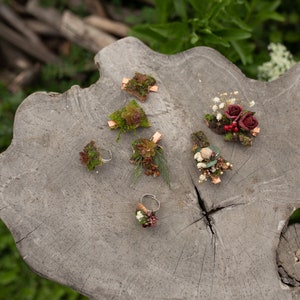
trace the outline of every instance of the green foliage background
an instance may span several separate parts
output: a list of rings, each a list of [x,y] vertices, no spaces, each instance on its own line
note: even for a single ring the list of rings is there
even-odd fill
[[[296,60],[300,60],[300,50],[299,46],[300,38],[300,0],[247,0],[155,0],[155,7],[143,7],[138,17],[133,15],[128,17],[128,21],[133,27],[130,33],[139,38],[155,50],[164,53],[173,54],[197,46],[209,46],[219,51],[243,70],[246,76],[257,78],[257,67],[269,59],[267,49],[269,42],[282,42],[294,56]],[[69,56],[63,58],[64,63],[60,65],[46,65],[42,67],[41,76],[34,86],[14,94],[8,91],[7,87],[0,83],[0,151],[4,151],[11,143],[14,114],[18,106],[25,97],[32,92],[40,90],[63,92],[73,85],[88,86],[97,80],[99,75],[93,64],[93,54],[81,49],[74,45]],[[4,224],[0,221],[0,300],[42,300],[47,299],[58,300],[87,299],[72,290],[37,276],[31,271],[19,256],[13,238]],[[111,2],[119,7],[124,6],[140,6],[140,2],[115,0]],[[55,6],[62,11],[67,1],[44,1],[46,5]],[[292,217],[291,223],[299,222],[300,216],[298,209]],[[84,14],[84,7],[78,12]]]
[[[295,55],[296,59],[300,59],[300,51],[298,46],[300,41],[300,18],[296,11],[295,7],[300,8],[300,0],[276,0],[272,1],[266,0],[166,0],[155,0],[155,7],[144,12],[148,22],[134,26],[130,33],[145,42],[156,51],[167,54],[174,54],[196,46],[208,46],[217,50],[234,63],[249,77],[257,78],[257,67],[268,60],[267,45],[272,42],[282,43]]]

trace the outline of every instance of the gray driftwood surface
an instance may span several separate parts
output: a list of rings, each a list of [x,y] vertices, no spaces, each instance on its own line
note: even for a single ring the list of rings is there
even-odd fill
[[[279,79],[269,84],[246,78],[239,69],[211,48],[200,47],[172,56],[162,55],[152,51],[135,38],[125,38],[101,50],[94,58],[102,76],[96,83],[85,90],[76,85],[63,94],[40,92],[32,94],[20,106],[16,114],[12,144],[0,157],[0,217],[11,230],[23,259],[38,274],[74,288],[92,299],[225,299],[231,300],[250,299],[299,299],[299,291],[282,283],[278,270],[277,251],[282,229],[294,208],[299,206],[300,194],[299,176],[300,150],[299,112],[300,96],[300,63]],[[227,143],[204,125],[203,115],[210,111],[211,99],[220,93],[238,91],[240,99],[257,102],[254,108],[262,130],[252,147],[246,148],[234,143]],[[137,130],[135,137],[132,133],[123,134],[120,141],[116,142],[117,132],[109,129],[107,125],[108,115],[126,104],[132,97],[120,89],[122,77],[133,77],[135,71],[155,76],[159,89],[158,93],[151,93],[148,100],[141,104],[152,124],[152,128]],[[171,189],[159,178],[142,176],[136,185],[132,185],[131,142],[138,137],[150,137],[158,129],[163,135],[162,145],[170,167]],[[220,185],[216,186],[209,182],[197,184],[199,174],[192,156],[190,134],[202,129],[213,145],[220,147],[223,157],[233,163],[233,170],[226,172]],[[143,229],[136,221],[134,214],[136,204],[144,193],[154,193],[161,202],[158,227]],[[98,173],[89,171],[79,162],[79,153],[92,138],[101,147],[111,149],[114,159],[98,169]],[[196,183],[208,210],[219,208],[211,217],[213,234],[204,219],[196,222],[202,215],[192,179]]]

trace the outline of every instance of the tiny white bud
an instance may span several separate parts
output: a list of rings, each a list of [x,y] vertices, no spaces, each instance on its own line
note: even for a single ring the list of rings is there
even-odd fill
[[[212,108],[213,112],[215,112],[218,108],[218,106],[217,105],[213,105]]]
[[[249,103],[249,107],[253,107],[255,105],[255,101],[250,101]]]
[[[214,97],[213,100],[213,102],[218,103],[220,102],[220,98],[218,97]]]
[[[217,113],[216,118],[219,122],[222,118],[222,114],[221,113]]]
[[[206,166],[206,164],[201,162],[200,161],[197,165],[197,168],[200,169],[207,167]]]

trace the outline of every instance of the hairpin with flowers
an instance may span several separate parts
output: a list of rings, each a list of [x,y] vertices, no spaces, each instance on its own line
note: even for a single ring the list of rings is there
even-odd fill
[[[207,126],[215,132],[219,134],[225,134],[225,141],[238,141],[244,146],[251,146],[254,138],[259,134],[260,130],[257,119],[254,116],[255,112],[246,109],[240,104],[236,97],[238,95],[238,91],[231,93],[223,93],[218,96],[213,98],[212,113],[205,115],[205,119]],[[249,103],[249,107],[253,107],[255,104],[254,100]]]

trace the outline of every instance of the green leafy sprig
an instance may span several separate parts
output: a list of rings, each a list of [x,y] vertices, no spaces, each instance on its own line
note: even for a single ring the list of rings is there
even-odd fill
[[[166,183],[170,186],[169,171],[166,158],[164,157],[163,150],[162,146],[158,145],[156,140],[152,139],[140,138],[132,142],[133,153],[131,157],[130,162],[136,165],[134,172],[134,181],[135,183],[141,174],[143,169],[145,174],[149,176],[157,177],[161,175]]]

